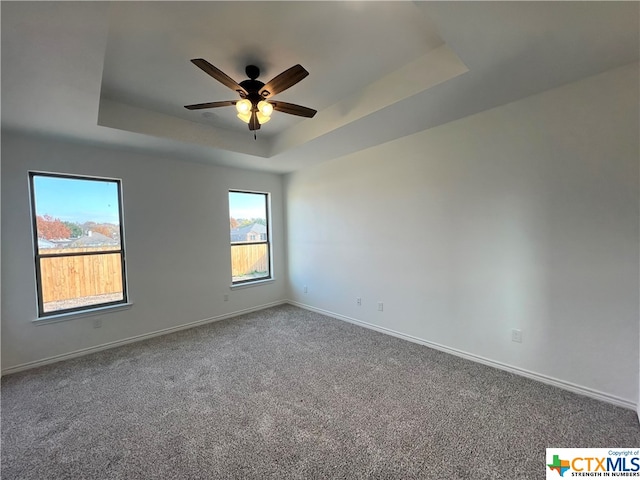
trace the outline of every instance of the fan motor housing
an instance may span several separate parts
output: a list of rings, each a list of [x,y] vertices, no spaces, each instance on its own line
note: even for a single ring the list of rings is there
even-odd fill
[[[246,79],[238,84],[245,89],[248,93],[247,98],[250,98],[251,95],[255,93],[260,97],[259,92],[265,84],[259,80],[251,79]]]

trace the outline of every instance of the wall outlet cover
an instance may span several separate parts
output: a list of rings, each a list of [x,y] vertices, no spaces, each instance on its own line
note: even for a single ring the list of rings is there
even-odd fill
[[[512,341],[518,343],[522,343],[522,331],[519,329],[513,329],[512,332]]]

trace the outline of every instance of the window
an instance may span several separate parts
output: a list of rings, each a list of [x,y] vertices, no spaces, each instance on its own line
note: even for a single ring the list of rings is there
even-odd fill
[[[121,181],[115,179],[95,178],[47,173],[30,172],[31,207],[39,317],[85,310],[102,306],[127,303],[121,195]]]
[[[236,191],[229,191],[230,230],[231,252],[232,285],[247,283],[271,278],[271,254],[269,224],[269,193],[263,193]]]

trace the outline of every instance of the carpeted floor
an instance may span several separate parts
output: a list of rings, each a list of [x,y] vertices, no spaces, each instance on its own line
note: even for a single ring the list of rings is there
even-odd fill
[[[640,447],[640,431],[635,413],[343,322],[285,305],[2,378],[2,476],[3,480],[88,479],[322,479],[327,478],[434,479],[539,479],[545,476],[545,447]]]

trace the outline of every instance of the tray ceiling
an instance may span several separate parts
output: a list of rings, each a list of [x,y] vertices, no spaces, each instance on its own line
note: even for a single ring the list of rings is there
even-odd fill
[[[619,66],[638,61],[638,2],[209,2],[2,2],[2,127],[178,157],[188,160],[278,172],[291,171],[435,126]],[[250,63],[260,66],[264,82],[298,62],[310,72],[308,78],[274,98],[319,110],[313,120],[276,113],[254,140],[246,125],[236,119],[233,107],[196,111],[183,109],[185,104],[234,99],[234,93],[192,65],[189,59],[203,57],[239,82],[245,78],[244,67]]]

